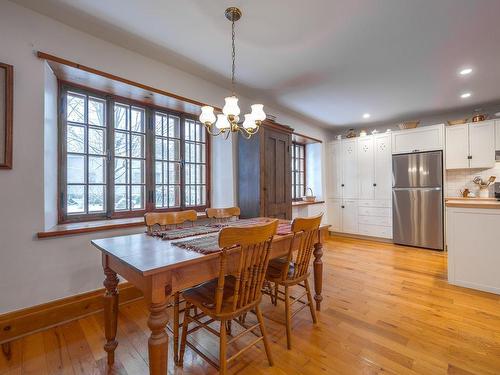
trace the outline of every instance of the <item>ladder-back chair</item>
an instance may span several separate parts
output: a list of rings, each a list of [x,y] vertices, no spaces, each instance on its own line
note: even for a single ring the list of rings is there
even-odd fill
[[[229,221],[234,218],[239,218],[240,214],[240,207],[229,207],[227,208],[207,208],[206,211],[207,218],[208,218],[218,223],[221,223]]]
[[[259,305],[261,301],[263,284],[269,260],[271,241],[277,230],[278,220],[274,220],[268,223],[245,228],[237,227],[222,228],[219,237],[219,247],[221,247],[219,277],[197,287],[188,290],[182,293],[186,303],[180,351],[180,361],[182,365],[185,348],[187,345],[214,366],[219,368],[220,374],[226,374],[227,364],[235,359],[243,352],[259,342],[263,341],[269,364],[273,364],[272,357],[261,311]],[[202,328],[219,337],[220,344],[219,365],[212,361],[192,344],[187,341],[187,335]],[[260,327],[260,336],[242,350],[227,359],[227,345],[233,343],[247,333],[253,332]],[[227,331],[229,322],[234,321],[244,328],[244,331],[228,340]],[[251,326],[247,326],[237,318],[251,311],[255,312],[258,322]],[[220,322],[218,331],[209,325],[216,321]],[[200,310],[199,314],[190,315],[194,307]],[[234,266],[232,272],[228,272],[228,262]],[[196,327],[189,329],[190,323],[195,323]],[[203,318],[209,318],[202,322]]]

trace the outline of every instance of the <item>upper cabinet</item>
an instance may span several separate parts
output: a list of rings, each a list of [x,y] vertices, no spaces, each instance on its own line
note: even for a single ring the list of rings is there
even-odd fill
[[[439,125],[427,126],[408,130],[396,131],[392,133],[392,153],[396,154],[427,151],[442,150],[444,145],[444,124],[437,124]]]
[[[495,125],[493,121],[486,121],[484,122],[450,126],[446,128],[446,169],[477,168],[492,168],[495,164]]]
[[[391,135],[386,133],[374,136],[374,173],[375,177],[374,192],[374,199],[380,200],[391,199],[392,193],[392,154]]]
[[[342,185],[342,197],[344,198],[353,199],[358,198],[359,191],[358,178],[358,158],[357,139],[346,139],[341,142],[342,146],[342,163],[343,177],[341,187]]]
[[[372,136],[367,136],[358,139],[358,163],[359,185],[359,199],[373,199],[374,197],[375,176],[374,165],[374,145]]]
[[[327,198],[342,198],[342,179],[343,181],[342,172],[342,148],[341,141],[335,141],[330,143],[329,154],[329,160],[330,170],[328,174],[329,178],[329,182],[327,192]]]

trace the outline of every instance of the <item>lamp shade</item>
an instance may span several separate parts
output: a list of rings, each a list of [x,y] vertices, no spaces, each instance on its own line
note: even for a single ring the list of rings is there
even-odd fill
[[[223,114],[227,116],[232,115],[237,117],[240,113],[240,109],[238,105],[238,98],[235,96],[225,97],[225,104],[223,108]]]
[[[263,121],[266,119],[266,115],[263,109],[263,105],[261,104],[255,104],[251,106],[251,114],[255,121]]]
[[[230,128],[230,124],[225,114],[218,114],[217,117],[216,127],[219,129],[228,129]]]
[[[253,129],[257,127],[257,126],[254,119],[251,114],[245,114],[244,117],[243,127],[247,129]]]
[[[214,113],[214,108],[210,106],[203,106],[201,109],[201,113],[199,117],[200,122],[205,123],[203,124],[208,123],[212,124],[216,121],[216,117]]]

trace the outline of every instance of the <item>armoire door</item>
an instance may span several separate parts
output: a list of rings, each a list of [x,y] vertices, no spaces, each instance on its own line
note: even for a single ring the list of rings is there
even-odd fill
[[[342,183],[343,193],[342,195],[344,199],[354,199],[358,198],[359,186],[358,180],[357,143],[355,139],[349,139],[345,140],[342,140],[342,162],[343,176]]]
[[[291,138],[290,134],[273,130],[265,129],[264,138],[264,179],[262,188],[264,200],[264,215],[267,217],[272,217],[284,219],[291,219],[292,214],[291,187],[291,163],[290,148]]]
[[[329,185],[331,188],[327,190],[328,198],[338,199],[342,198],[342,149],[340,141],[335,141],[330,144],[329,151],[329,169],[328,173],[329,179]]]
[[[374,197],[375,184],[374,167],[374,161],[373,138],[372,136],[366,136],[359,139],[357,143],[358,145],[358,163],[359,185],[359,199],[373,199]]]
[[[375,179],[375,199],[380,200],[391,200],[392,196],[392,152],[391,145],[392,139],[391,134],[381,134],[374,137],[374,155],[375,163],[374,161]]]

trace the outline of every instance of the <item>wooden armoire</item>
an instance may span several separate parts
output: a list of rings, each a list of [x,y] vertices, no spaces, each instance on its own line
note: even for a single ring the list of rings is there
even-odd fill
[[[241,218],[262,217],[272,217],[284,219],[291,219],[292,211],[291,188],[291,142],[293,129],[287,126],[265,121],[257,134],[247,139],[239,133],[238,140],[238,204],[241,210]]]

